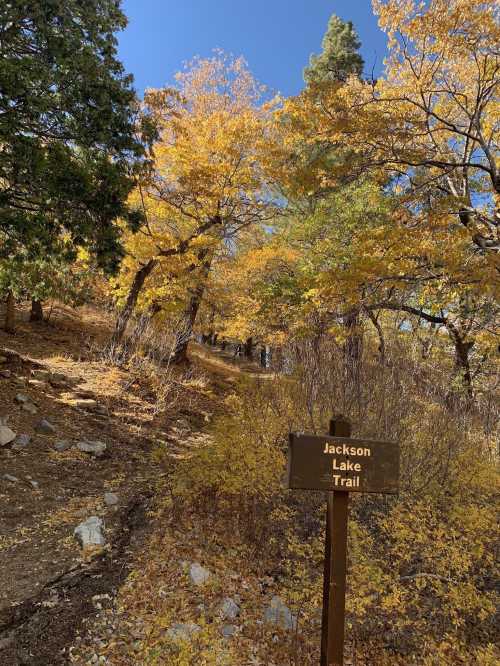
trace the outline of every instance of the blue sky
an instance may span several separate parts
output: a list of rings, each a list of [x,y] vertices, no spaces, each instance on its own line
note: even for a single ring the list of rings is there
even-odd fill
[[[320,51],[320,45],[330,16],[333,12],[346,20],[352,20],[360,36],[363,46],[362,51],[368,73],[380,74],[385,53],[385,36],[379,29],[371,8],[371,0],[123,0],[123,9],[129,20],[128,28],[119,35],[119,54],[127,71],[134,75],[136,88],[141,96],[146,87],[158,87],[171,83],[174,74],[195,55],[208,56],[215,47],[237,56],[243,55],[257,79],[272,90],[287,96],[298,93],[303,86],[302,71],[311,53]]]

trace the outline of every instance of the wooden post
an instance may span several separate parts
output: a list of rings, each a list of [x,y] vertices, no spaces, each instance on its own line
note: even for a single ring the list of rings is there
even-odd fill
[[[345,627],[345,599],[347,556],[347,526],[349,493],[345,491],[327,492],[327,505],[324,570],[322,624],[321,655],[320,666],[343,666],[344,633]],[[351,433],[351,424],[341,417],[330,421],[329,436],[349,437]]]

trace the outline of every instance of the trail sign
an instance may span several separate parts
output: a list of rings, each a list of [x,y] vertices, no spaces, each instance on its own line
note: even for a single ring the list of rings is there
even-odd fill
[[[399,447],[392,442],[350,438],[301,434],[290,434],[288,481],[289,488],[334,491],[392,493],[398,493],[399,463]]]
[[[399,482],[399,445],[392,442],[350,438],[351,427],[348,421],[341,417],[330,422],[330,432],[328,436],[291,433],[289,443],[288,470],[288,488],[327,491],[327,509],[325,543],[321,653],[321,666],[343,666],[345,618],[345,601],[347,558],[347,531],[349,492],[397,493]]]

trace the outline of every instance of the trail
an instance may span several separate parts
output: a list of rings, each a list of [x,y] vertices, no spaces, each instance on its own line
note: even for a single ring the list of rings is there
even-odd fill
[[[31,439],[26,449],[18,450],[9,445],[0,448],[0,499],[3,509],[0,515],[0,663],[4,666],[56,666],[71,663],[68,651],[99,608],[111,603],[117,591],[130,572],[136,556],[155,529],[148,513],[155,500],[156,485],[163,473],[153,455],[158,444],[169,447],[172,457],[183,456],[196,441],[203,401],[196,387],[183,389],[183,397],[168,413],[156,415],[153,396],[146,383],[132,383],[126,372],[98,361],[95,352],[109,333],[110,323],[102,313],[88,308],[77,319],[71,311],[64,311],[53,326],[21,323],[16,336],[0,335],[1,368],[5,376],[0,379],[0,416],[7,417],[9,426],[18,434],[27,433]],[[105,522],[106,548],[92,558],[85,557],[73,535],[73,528],[91,515],[101,516]],[[106,453],[101,459],[70,449],[60,453],[53,448],[57,441],[77,441],[84,438],[106,442]],[[76,406],[78,394],[92,397],[103,408],[101,413]],[[26,413],[16,401],[16,396],[21,392],[26,394],[36,407],[36,413]],[[55,426],[54,434],[39,434],[35,427],[41,416]],[[55,372],[65,375],[64,386],[34,377]],[[103,501],[105,491],[114,491],[120,499],[117,506],[107,507]],[[17,479],[11,483],[3,475]]]

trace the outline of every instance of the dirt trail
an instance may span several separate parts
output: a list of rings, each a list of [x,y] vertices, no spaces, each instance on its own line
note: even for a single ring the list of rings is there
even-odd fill
[[[21,323],[15,336],[0,335],[0,372],[0,417],[8,417],[7,425],[18,434],[28,434],[32,440],[25,448],[16,448],[12,442],[0,448],[0,658],[1,666],[53,666],[70,663],[67,650],[90,616],[113,595],[129,572],[131,561],[152,528],[147,514],[157,479],[162,473],[152,454],[159,442],[168,445],[170,429],[181,419],[183,423],[200,416],[190,410],[191,399],[180,400],[175,410],[159,415],[155,409],[155,398],[147,384],[132,381],[125,371],[103,364],[95,353],[109,333],[109,322],[103,313],[87,308],[77,315],[69,310],[62,313],[53,325]],[[103,517],[108,546],[87,562],[73,534],[74,527],[91,515]],[[104,442],[107,448],[104,456],[97,458],[72,448],[62,452],[55,450],[56,441],[66,440],[75,443],[83,439]],[[16,399],[19,393],[25,394],[36,407],[36,413],[27,412]],[[36,426],[43,417],[55,427],[55,432],[47,434],[38,433]],[[117,493],[119,500],[117,506],[106,506],[104,492]],[[79,406],[79,395],[98,404],[89,409]],[[64,376],[64,380],[53,382],[54,372]]]

